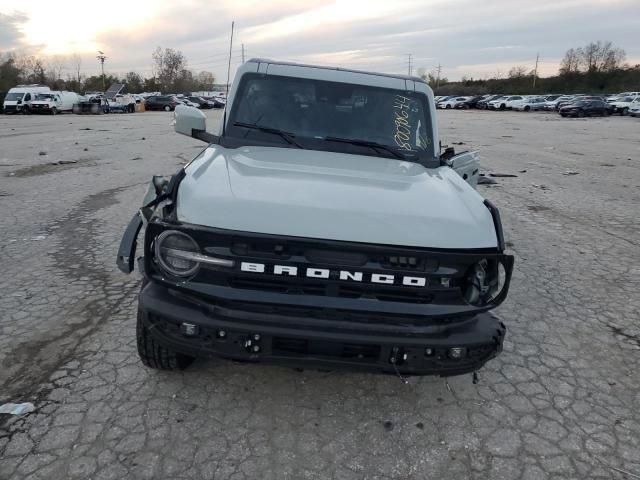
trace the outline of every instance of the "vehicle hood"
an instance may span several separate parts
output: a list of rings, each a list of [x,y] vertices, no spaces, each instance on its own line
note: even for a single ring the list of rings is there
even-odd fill
[[[406,246],[438,248],[497,248],[497,239],[492,217],[481,196],[449,167],[428,169],[418,164],[393,159],[309,150],[255,146],[230,149],[211,145],[184,169],[186,174],[179,186],[177,198],[177,218],[182,222],[224,229],[299,237]]]

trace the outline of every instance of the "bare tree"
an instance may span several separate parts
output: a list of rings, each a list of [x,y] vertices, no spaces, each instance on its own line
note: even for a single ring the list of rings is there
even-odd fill
[[[140,93],[143,89],[143,80],[140,74],[132,71],[127,73],[124,79],[124,83],[126,84],[127,90],[130,93]]]
[[[579,49],[570,48],[565,54],[564,58],[561,62],[559,72],[561,75],[565,75],[575,73],[579,71],[582,54],[582,48],[577,48]]]
[[[626,52],[622,49],[614,46],[611,41],[599,41],[595,42],[591,42],[587,45],[579,50],[580,63],[584,70],[588,72],[602,72],[611,71],[620,68],[623,64],[626,57]]]
[[[157,47],[152,54],[152,58],[154,62],[159,81],[164,90],[173,89],[177,87],[179,76],[184,80],[184,74],[181,75],[186,68],[186,59],[181,51],[170,48],[165,48]]]
[[[199,85],[199,89],[205,90],[209,90],[213,89],[213,85],[215,82],[215,77],[213,73],[206,71],[202,71],[197,74],[196,79]]]
[[[509,70],[508,75],[509,78],[522,78],[526,76],[527,76],[527,67],[521,66],[514,66]]]
[[[80,55],[76,53],[73,53],[70,58],[70,62],[73,69],[73,72],[75,76],[78,83],[81,83],[82,79],[81,73],[82,59]]]
[[[53,80],[56,81],[62,78],[62,74],[66,67],[66,58],[61,55],[55,55],[50,57],[48,63],[50,72],[53,76]]]

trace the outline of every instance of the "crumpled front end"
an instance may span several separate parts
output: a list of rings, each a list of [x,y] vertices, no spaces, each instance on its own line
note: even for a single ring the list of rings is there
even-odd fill
[[[358,369],[415,375],[431,374],[447,376],[475,371],[501,351],[506,328],[490,311],[506,299],[513,266],[513,257],[502,253],[504,244],[497,210],[487,202],[496,230],[499,247],[478,249],[431,249],[265,234],[213,228],[179,222],[175,217],[175,187],[180,179],[175,177],[170,182],[157,180],[146,200],[156,195],[132,220],[124,236],[118,258],[119,267],[127,273],[133,269],[136,237],[145,223],[144,257],[139,263],[147,281],[139,298],[140,317],[156,341],[178,352],[193,356],[211,355],[247,361],[265,361],[297,366]]]

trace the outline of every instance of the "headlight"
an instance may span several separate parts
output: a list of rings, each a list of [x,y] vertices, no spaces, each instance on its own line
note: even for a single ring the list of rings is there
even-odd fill
[[[174,276],[183,277],[191,277],[196,273],[201,265],[216,267],[225,267],[230,268],[234,266],[235,262],[226,258],[216,257],[200,253],[200,249],[197,243],[192,237],[185,233],[174,230],[167,230],[158,235],[155,241],[155,250],[156,258],[162,269],[167,273]]]
[[[483,259],[471,268],[467,276],[467,287],[464,293],[465,300],[469,303],[476,306],[483,306],[495,300],[501,293],[505,286],[507,276],[505,267],[500,261]]]
[[[156,239],[155,244],[155,251],[157,260],[162,268],[168,273],[175,276],[183,277],[187,277],[196,273],[199,267],[199,262],[189,256],[199,253],[199,248],[195,240],[188,235],[184,233],[173,230],[163,231]]]

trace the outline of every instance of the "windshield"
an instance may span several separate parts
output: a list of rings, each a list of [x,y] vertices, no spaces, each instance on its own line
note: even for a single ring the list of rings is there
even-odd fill
[[[36,100],[48,100],[53,99],[53,95],[51,94],[37,94],[36,96]]]
[[[23,98],[24,94],[24,92],[11,92],[13,93],[8,93],[5,98],[5,101],[13,101],[20,100]]]
[[[274,143],[290,144],[287,140],[264,129],[276,129],[290,134],[302,148],[384,156],[399,154],[409,160],[428,155],[433,158],[433,145],[426,96],[413,92],[361,85],[292,77],[252,75],[244,76],[236,94],[239,101],[234,102],[225,136],[252,141],[253,144]],[[366,148],[364,141],[387,147],[383,149]],[[336,138],[343,140],[359,140],[359,145],[347,142],[336,142]],[[233,124],[241,124],[265,127],[261,130]]]

